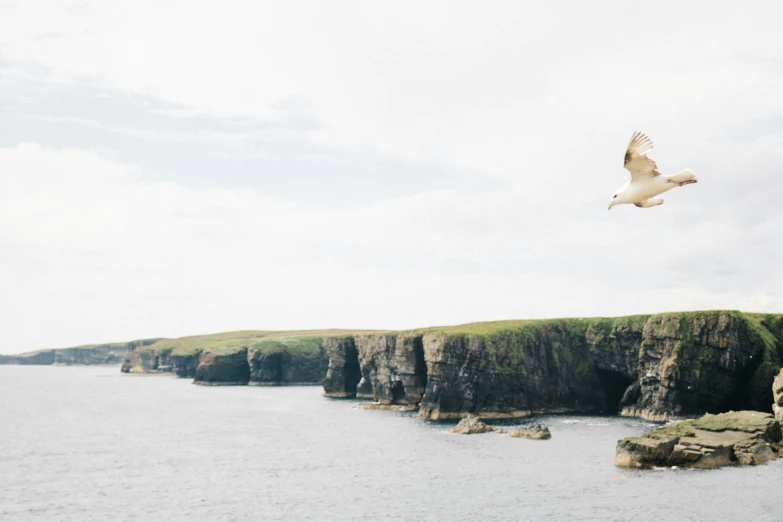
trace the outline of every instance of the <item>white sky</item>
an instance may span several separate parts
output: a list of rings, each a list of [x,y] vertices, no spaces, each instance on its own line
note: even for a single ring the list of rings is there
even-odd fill
[[[654,4],[559,2],[185,2],[165,1],[57,2],[0,0],[0,352],[159,336],[175,336],[233,330],[337,327],[404,328],[497,319],[606,315],[712,308],[783,312],[782,242],[783,212],[783,47],[781,2],[658,2]],[[624,205],[607,212],[608,197],[628,178],[621,161],[628,138],[638,128],[656,143],[652,156],[665,174],[689,167],[699,173],[701,183],[667,193],[665,205],[645,211]]]

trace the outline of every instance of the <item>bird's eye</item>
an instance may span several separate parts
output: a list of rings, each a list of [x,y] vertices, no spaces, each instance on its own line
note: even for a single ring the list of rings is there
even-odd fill
[[[617,196],[618,195],[614,195],[613,198],[616,198]]]

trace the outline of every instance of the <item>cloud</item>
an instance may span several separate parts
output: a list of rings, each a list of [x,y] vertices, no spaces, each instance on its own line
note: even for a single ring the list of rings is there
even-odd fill
[[[618,3],[564,8],[564,4],[497,2],[479,9],[467,2],[389,4],[298,2],[253,5],[230,1],[212,5],[136,1],[71,5],[30,0],[10,9],[0,21],[0,274],[2,285],[0,351],[93,341],[250,328],[329,327],[403,328],[487,319],[630,313],[702,308],[783,309],[783,280],[776,271],[783,247],[773,238],[783,223],[779,202],[783,159],[782,42],[775,24],[783,8],[771,1],[750,10],[718,2],[710,9],[661,1],[654,9]],[[664,206],[644,212],[631,207],[605,211],[608,196],[628,178],[619,161],[630,134],[639,127],[655,141],[654,157],[665,174],[688,166],[700,174],[700,184],[666,193]]]

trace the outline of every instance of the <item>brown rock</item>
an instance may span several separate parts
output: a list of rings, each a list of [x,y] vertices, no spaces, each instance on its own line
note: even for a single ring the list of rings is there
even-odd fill
[[[772,415],[760,412],[741,411],[715,415],[706,415],[698,419],[670,423],[655,429],[641,437],[635,437],[618,441],[615,464],[621,467],[638,467],[673,466],[709,469],[724,466],[734,461],[744,465],[754,465],[764,463],[776,458],[777,447],[772,445],[781,441],[780,423]]]
[[[530,427],[525,427],[508,432],[509,436],[516,438],[524,438],[536,440],[546,440],[551,438],[551,434],[548,428],[540,424],[537,424]]]
[[[484,423],[478,417],[470,415],[464,418],[451,430],[452,433],[463,434],[474,434],[498,431],[499,432],[505,431],[498,428],[495,428]]]

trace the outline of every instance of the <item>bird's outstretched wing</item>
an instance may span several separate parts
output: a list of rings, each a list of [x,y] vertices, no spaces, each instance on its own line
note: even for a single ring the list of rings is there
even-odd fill
[[[624,166],[631,173],[632,181],[637,181],[643,179],[660,175],[655,162],[646,155],[653,147],[653,143],[647,136],[637,130],[631,137],[625,155]]]

